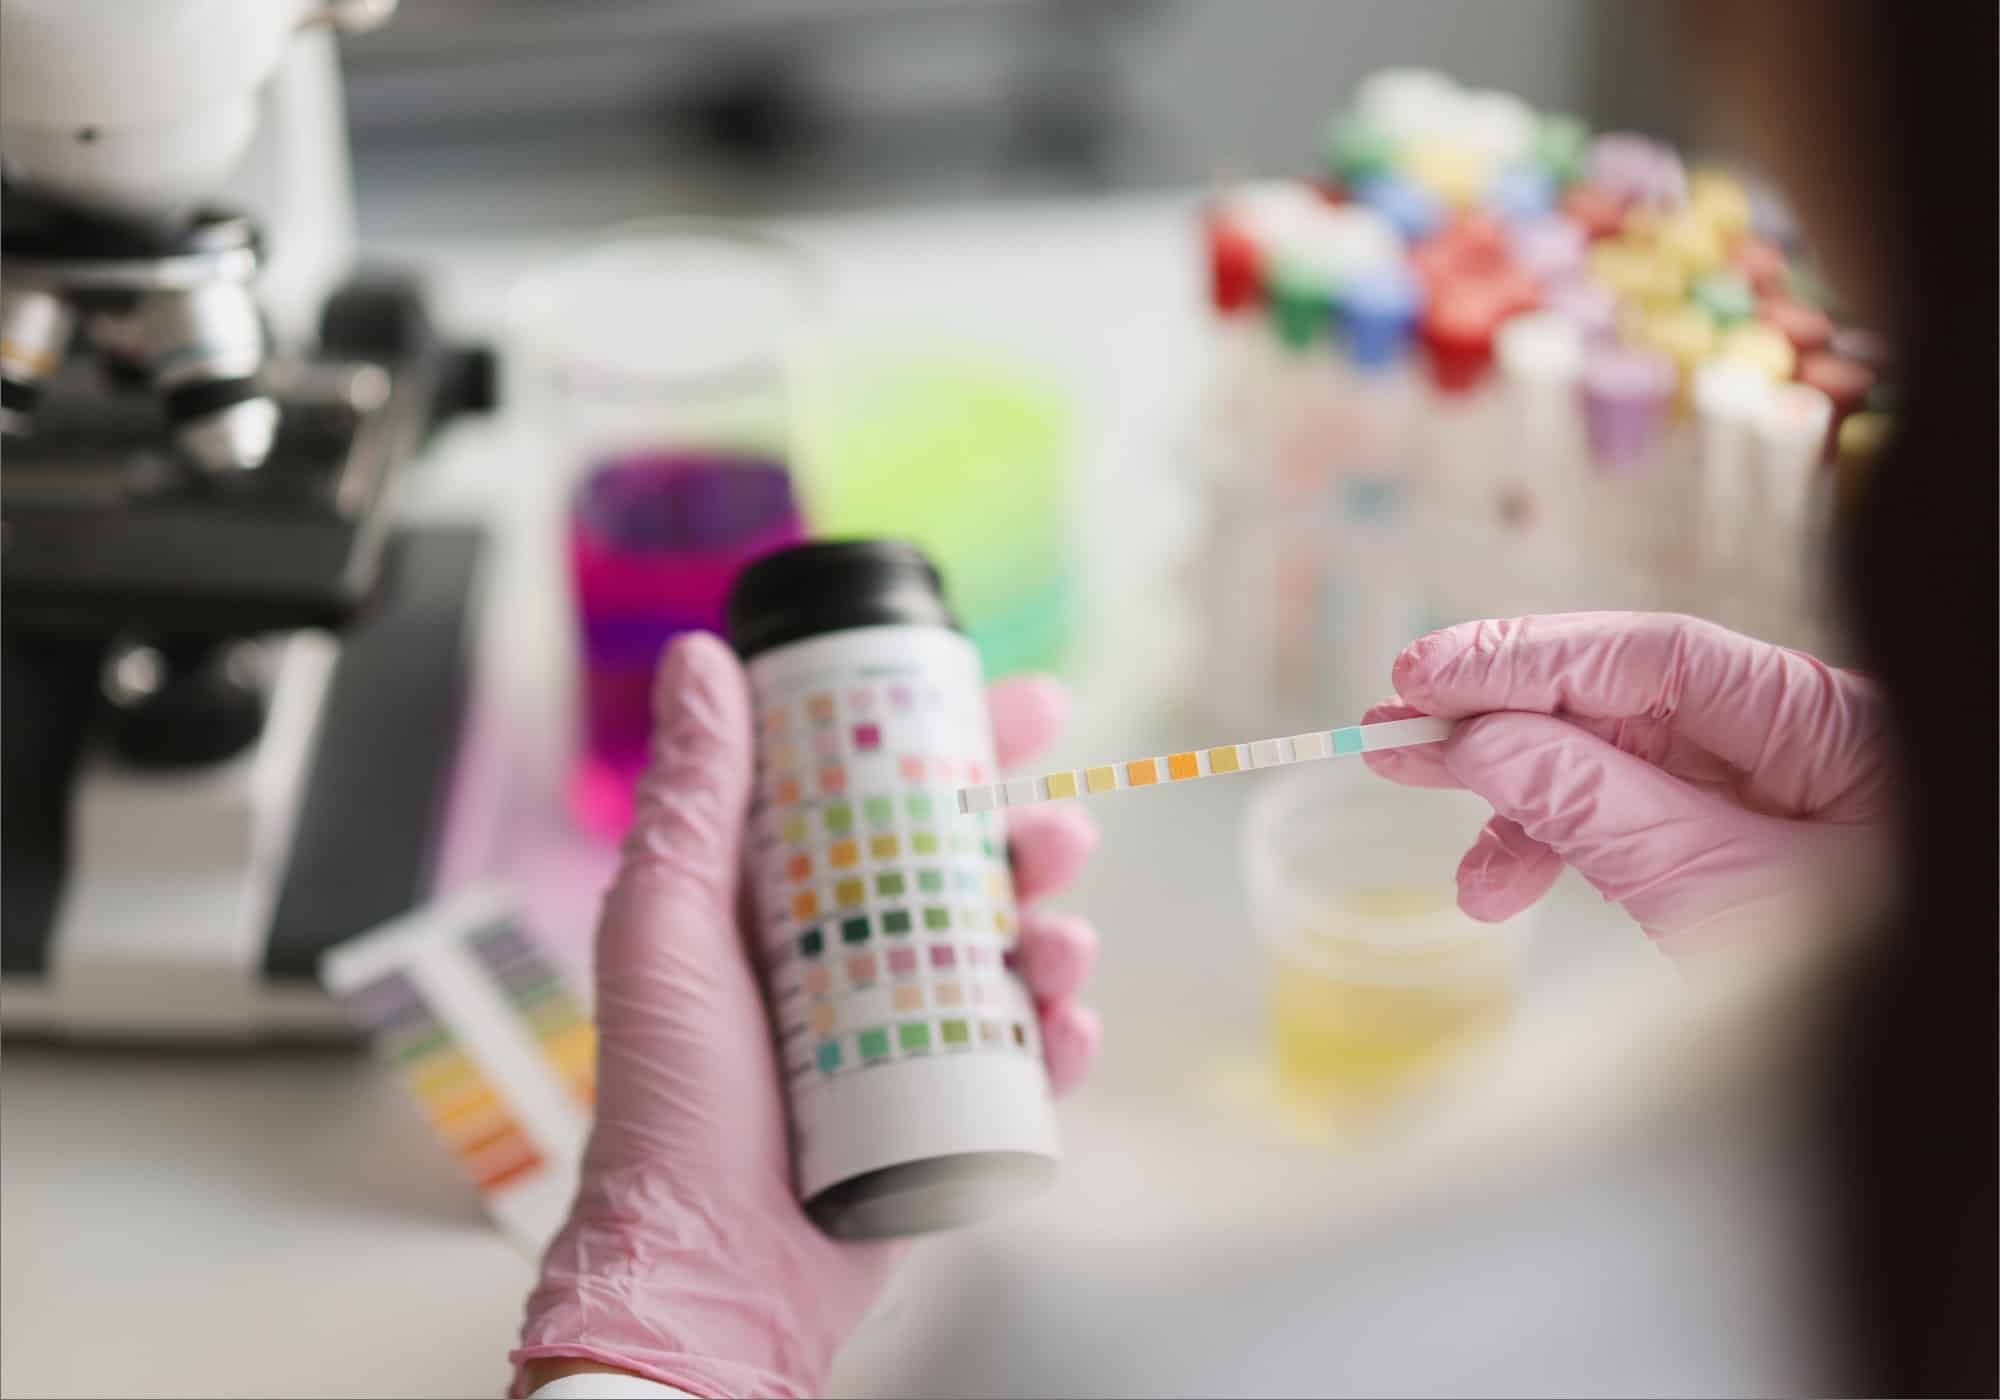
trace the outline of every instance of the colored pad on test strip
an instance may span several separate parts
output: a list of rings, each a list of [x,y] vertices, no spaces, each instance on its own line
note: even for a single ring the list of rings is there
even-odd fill
[[[1174,753],[1047,774],[1040,777],[961,787],[956,794],[960,813],[973,813],[1132,788],[1168,786],[1182,781],[1441,741],[1451,736],[1452,720],[1420,717]]]

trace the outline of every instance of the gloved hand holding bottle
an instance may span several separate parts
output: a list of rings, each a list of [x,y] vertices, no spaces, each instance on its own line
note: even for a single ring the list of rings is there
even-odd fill
[[[656,686],[653,763],[639,790],[635,819],[598,929],[596,975],[600,1047],[598,1111],[571,1217],[546,1254],[514,1359],[516,1394],[580,1370],[619,1371],[704,1396],[795,1396],[817,1392],[839,1347],[873,1303],[904,1249],[899,1244],[832,1240],[808,1219],[794,1195],[778,1066],[742,916],[741,843],[753,772],[749,693],[741,666],[718,638],[696,634],[676,644],[663,661]],[[1095,955],[1095,934],[1081,919],[1025,911],[1017,951],[1020,971],[1035,995],[1051,1085],[1059,1094],[1081,1079],[1096,1051],[1098,1021],[1074,999]],[[1016,893],[1026,903],[1075,878],[1096,839],[1088,817],[1069,807],[1018,813],[1010,828]],[[989,699],[999,762],[1017,763],[1051,742],[1068,708],[1062,690],[1045,679],[996,684]]]
[[[1651,937],[1676,955],[1714,939],[1738,937],[1804,888],[1859,890],[1882,869],[1892,794],[1881,700],[1867,679],[1683,615],[1604,612],[1467,623],[1427,634],[1398,656],[1392,674],[1400,699],[1371,708],[1363,722],[1431,715],[1466,718],[1448,743],[1368,755],[1373,770],[1404,784],[1470,788],[1496,811],[1458,868],[1459,903],[1467,915],[1490,922],[1508,918],[1544,895],[1567,863],[1629,911]]]

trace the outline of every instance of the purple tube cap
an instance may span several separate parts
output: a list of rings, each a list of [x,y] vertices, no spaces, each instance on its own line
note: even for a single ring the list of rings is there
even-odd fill
[[[1549,214],[1512,227],[1510,234],[1510,247],[1515,259],[1529,275],[1546,285],[1572,277],[1581,270],[1589,242],[1588,235],[1579,225],[1560,215]]]
[[[1835,355],[1863,365],[1879,374],[1886,374],[1892,367],[1892,355],[1887,340],[1874,332],[1856,327],[1844,327],[1836,330],[1830,342],[1830,348]]]
[[[1593,456],[1602,467],[1614,470],[1630,469],[1643,462],[1663,421],[1678,381],[1674,364],[1661,355],[1619,347],[1601,347],[1586,357],[1580,380],[1586,430]]]
[[[1587,343],[1607,342],[1615,337],[1618,306],[1616,295],[1600,284],[1573,278],[1550,285],[1544,297],[1544,306],[1575,323]]]
[[[1684,164],[1672,149],[1645,136],[1632,133],[1607,133],[1593,141],[1588,158],[1588,179],[1621,197],[1657,206],[1670,207],[1686,202],[1687,182]]]

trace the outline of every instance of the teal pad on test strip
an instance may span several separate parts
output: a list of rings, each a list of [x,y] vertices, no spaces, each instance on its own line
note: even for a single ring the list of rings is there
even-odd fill
[[[1450,737],[1455,722],[1436,717],[1416,717],[1253,742],[1182,751],[1106,765],[1093,765],[1027,778],[959,787],[956,804],[960,813],[973,813],[1143,787],[1170,786],[1183,781],[1442,741]]]

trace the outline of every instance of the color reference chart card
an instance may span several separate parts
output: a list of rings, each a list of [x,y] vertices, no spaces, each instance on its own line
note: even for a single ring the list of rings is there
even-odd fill
[[[785,1076],[794,1090],[918,1057],[984,1053],[1040,1057],[1033,1006],[1006,962],[1017,932],[1004,829],[997,816],[966,823],[956,817],[951,784],[991,772],[990,736],[981,688],[940,685],[917,655],[902,663],[830,668],[776,679],[753,672],[759,696],[759,772],[750,828],[752,873],[759,893],[766,967]]]
[[[595,1034],[584,1006],[520,927],[511,902],[495,890],[477,890],[445,899],[332,951],[321,963],[322,980],[372,1036],[377,1053],[399,1076],[508,1237],[530,1257],[538,1257],[567,1211],[595,1098]]]
[[[999,809],[1153,786],[1441,741],[1450,737],[1455,724],[1447,719],[1422,717],[1186,751],[999,782],[973,783],[956,790],[955,809],[962,814],[989,814]]]

